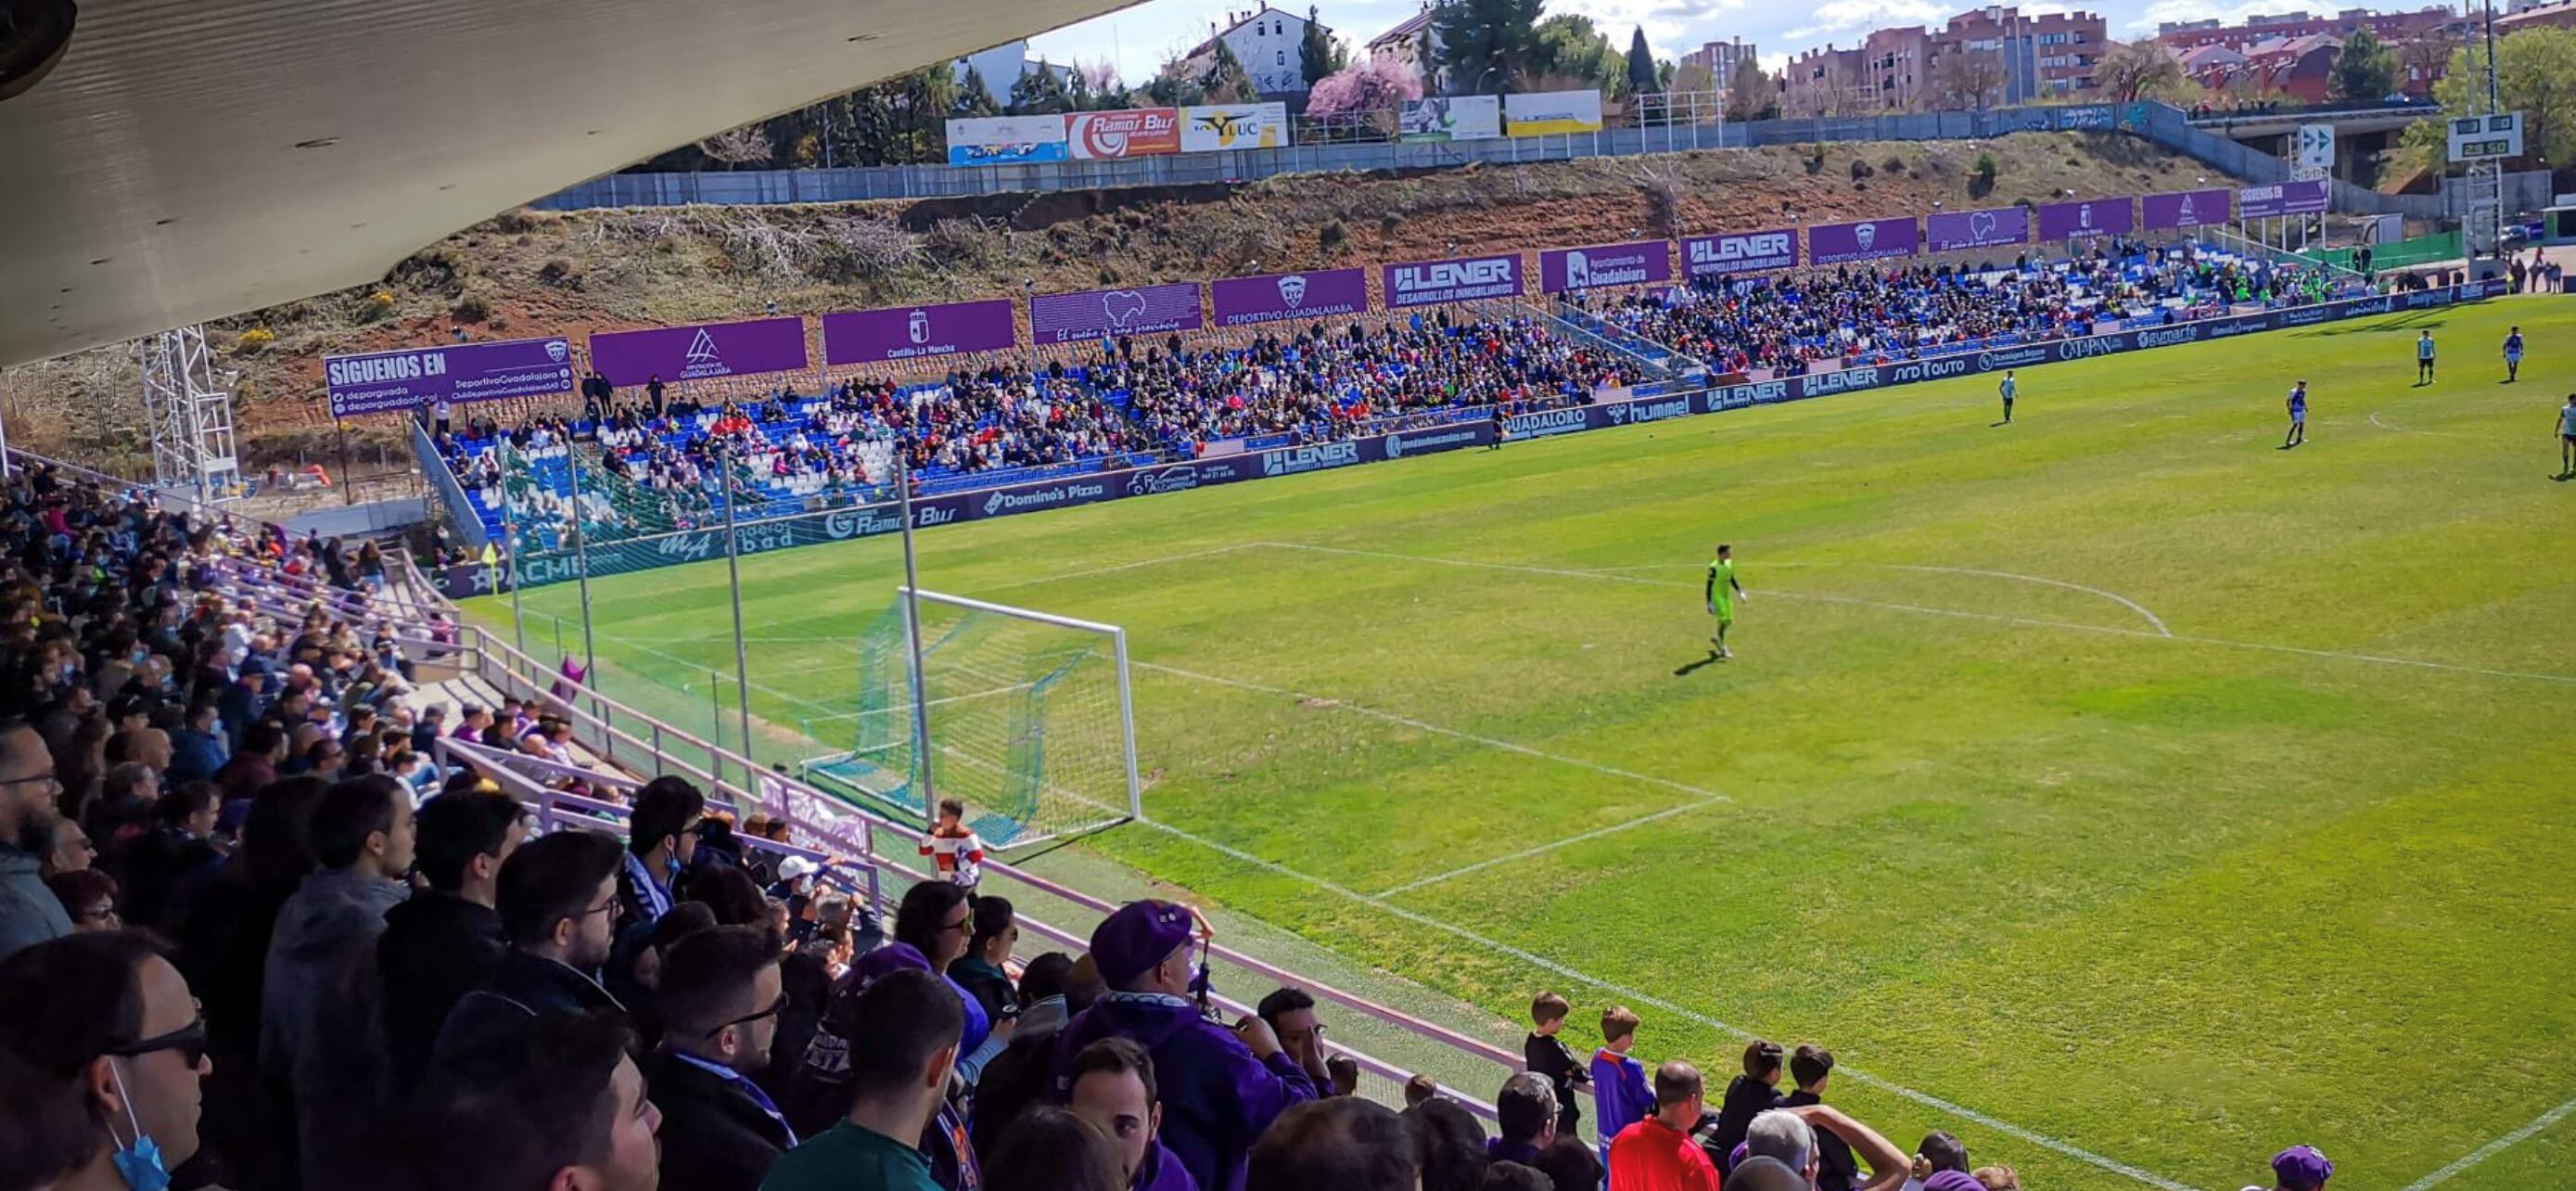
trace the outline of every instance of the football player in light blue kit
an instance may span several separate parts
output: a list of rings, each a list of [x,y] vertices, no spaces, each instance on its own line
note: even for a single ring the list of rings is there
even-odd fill
[[[2017,384],[2012,370],[2007,370],[1999,385],[1998,391],[2001,399],[2003,411],[2003,424],[2010,425],[2013,419],[2013,408],[2017,393]]]
[[[2416,344],[2418,360],[2418,386],[2429,384],[2434,380],[2435,356],[2435,342],[2430,329],[2422,331]]]
[[[2559,429],[2562,446],[2562,474],[2557,478],[2564,480],[2576,476],[2576,393],[2570,393],[2565,404],[2559,411]]]
[[[2503,354],[2508,370],[2507,383],[2514,383],[2518,378],[2518,372],[2524,349],[2523,337],[2518,326],[2513,326],[2503,345]]]

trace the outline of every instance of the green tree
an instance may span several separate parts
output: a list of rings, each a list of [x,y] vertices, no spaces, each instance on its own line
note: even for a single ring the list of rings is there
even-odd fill
[[[2576,160],[2576,29],[2536,28],[2516,32],[2497,41],[2496,62],[2503,108],[2524,115],[2526,151],[2554,164]],[[2480,42],[2459,46],[2434,93],[2444,112],[2486,111],[2486,53]],[[2441,169],[2446,164],[2444,127],[2439,119],[2427,119],[2407,128],[2399,155],[2424,168]]]
[[[970,63],[958,88],[957,100],[952,109],[952,114],[958,117],[987,117],[1000,114],[1000,109],[988,84],[977,68]]]
[[[1317,82],[1346,68],[1350,63],[1348,50],[1339,39],[1333,38],[1319,22],[1317,8],[1311,4],[1300,44],[1301,72],[1303,80],[1310,90]]]
[[[1200,79],[1200,86],[1206,103],[1249,103],[1258,99],[1258,92],[1247,71],[1228,45],[1220,39],[1214,43],[1214,53],[1210,64]]]
[[[1653,94],[1660,91],[1660,79],[1658,70],[1642,28],[1636,26],[1632,31],[1632,37],[1625,64],[1629,93],[1633,95]]]
[[[1589,17],[1573,14],[1556,14],[1543,19],[1534,32],[1538,43],[1533,56],[1531,76],[1525,80],[1534,89],[1597,87],[1614,97],[1628,94],[1625,60]]]
[[[1780,117],[1780,89],[1776,80],[1753,59],[1749,57],[1740,60],[1727,89],[1727,112],[1730,119],[1738,121],[1768,120]]]
[[[1206,94],[1201,75],[1188,60],[1176,58],[1165,62],[1155,77],[1141,89],[1141,94],[1156,106],[1189,106],[1206,102]]]
[[[1061,113],[1071,109],[1072,101],[1064,79],[1054,67],[1042,61],[1029,64],[1011,88],[1006,110],[1012,115],[1028,115]]]
[[[2096,65],[2095,84],[2104,96],[2123,102],[2133,102],[2147,95],[2168,93],[2181,87],[2185,80],[2180,60],[2169,47],[2152,39],[2112,44]]]
[[[1438,66],[1446,71],[1457,94],[1509,94],[1538,68],[1539,42],[1537,31],[1545,0],[1441,0],[1434,12],[1433,27],[1439,43]]]
[[[2331,93],[2339,98],[2376,100],[2396,90],[2398,66],[2395,54],[2381,43],[2368,27],[2355,30],[2339,51],[2330,71]]]

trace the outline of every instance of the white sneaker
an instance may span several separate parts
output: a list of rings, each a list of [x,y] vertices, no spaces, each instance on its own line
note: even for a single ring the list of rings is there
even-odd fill
[[[1734,656],[1729,649],[1721,645],[1718,651],[1718,655],[1721,660],[1725,660],[1730,659]]]

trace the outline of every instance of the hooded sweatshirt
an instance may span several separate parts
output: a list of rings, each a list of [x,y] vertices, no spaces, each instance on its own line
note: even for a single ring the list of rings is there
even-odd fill
[[[405,884],[346,868],[308,875],[280,910],[264,966],[260,1050],[261,1067],[290,1086],[299,1123],[299,1149],[307,1185],[331,1185],[365,1168],[364,1147],[351,1140],[367,1135],[377,1103],[387,1094],[374,960],[386,913],[408,893]]]
[[[1283,1051],[1258,1060],[1234,1032],[1201,1016],[1195,1004],[1182,996],[1115,991],[1073,1019],[1058,1037],[1051,1065],[1050,1095],[1059,1104],[1068,1097],[1073,1059],[1090,1043],[1121,1036],[1141,1046],[1152,1058],[1165,1116],[1161,1139],[1201,1191],[1241,1191],[1250,1146],[1288,1106],[1316,1098],[1314,1083]]]

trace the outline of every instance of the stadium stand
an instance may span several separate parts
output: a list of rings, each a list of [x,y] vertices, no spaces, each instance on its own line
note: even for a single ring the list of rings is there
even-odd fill
[[[874,819],[584,690],[427,597],[406,556],[188,510],[19,454],[0,489],[0,1098],[12,1108],[11,1186],[636,1188],[1073,1188],[1116,1182],[1133,1188],[1589,1186],[1598,1175],[1547,1079],[1520,1075],[1522,1056],[1216,946],[1196,912],[1161,900],[1114,905],[998,862],[983,867],[1026,901],[973,903],[954,885],[906,867],[920,829]],[[1777,1159],[1812,1176],[1826,1134],[1870,1162],[1869,1186],[1997,1187],[1945,1133],[1907,1159],[1864,1123],[1816,1103],[1831,1056],[1801,1047],[1791,1118],[1720,1133],[1687,1064],[1658,1075],[1658,1112],[1609,1143],[1613,1164],[1669,1141],[1661,1160],[1712,1169]],[[1321,1038],[1325,1013],[1394,1024],[1484,1073],[1467,1094]],[[2280,1188],[2320,1188],[2332,1165],[2302,1146],[2274,1162]],[[1278,986],[1258,1011],[1213,990],[1213,966]],[[1085,912],[1087,932],[1050,926],[1020,907],[1041,902]],[[1408,1085],[1443,1098],[1393,1112]],[[1083,1162],[1032,1160],[1073,1140]],[[1718,1136],[1746,1136],[1753,1153],[1715,1151]],[[1050,953],[1015,955],[1024,933]]]

